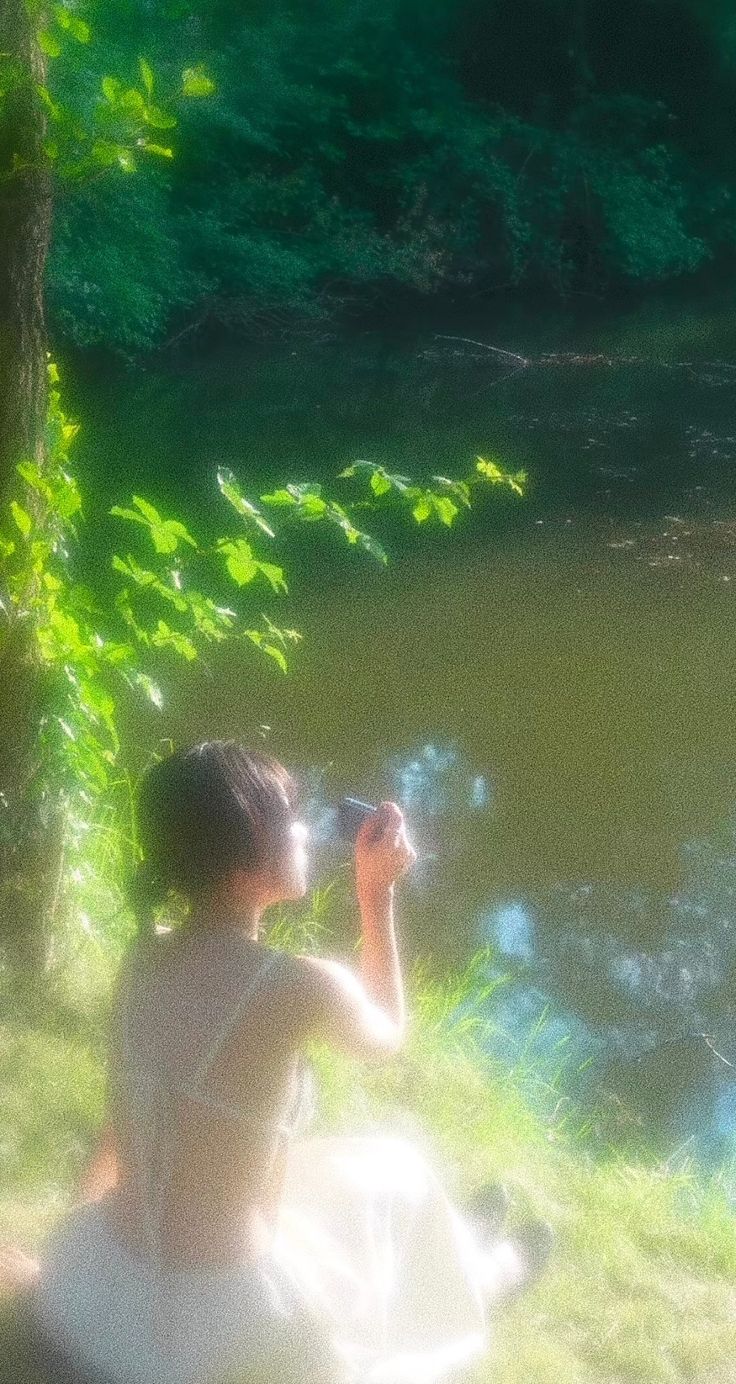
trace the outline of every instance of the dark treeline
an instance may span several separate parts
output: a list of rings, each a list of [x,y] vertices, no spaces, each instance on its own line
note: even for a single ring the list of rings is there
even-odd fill
[[[120,175],[65,189],[58,205],[48,290],[54,341],[141,354],[181,334],[195,342],[201,328],[246,334],[352,311],[391,312],[432,296],[461,306],[506,289],[529,293],[607,295],[733,263],[736,213],[731,188],[736,137],[736,22],[730,0],[254,0],[247,7],[233,0],[113,0],[98,11],[94,44],[84,51],[72,44],[54,66],[57,95],[95,102],[103,73],[113,71],[136,84],[141,53],[151,62],[163,100],[182,64],[201,61],[217,83],[216,95],[182,109],[177,130],[160,130],[161,143],[174,143],[176,158],[152,161],[135,179]]]

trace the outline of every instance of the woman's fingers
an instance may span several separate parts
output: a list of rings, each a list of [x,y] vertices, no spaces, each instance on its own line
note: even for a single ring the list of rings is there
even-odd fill
[[[356,843],[356,863],[362,880],[388,884],[405,872],[416,859],[416,853],[407,838],[405,820],[400,807],[392,801],[382,801],[373,817],[361,827]]]

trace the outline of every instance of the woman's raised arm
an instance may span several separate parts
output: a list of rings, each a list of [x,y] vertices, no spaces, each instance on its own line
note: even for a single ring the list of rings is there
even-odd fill
[[[357,838],[355,859],[357,896],[361,915],[362,939],[360,976],[343,964],[322,958],[304,957],[306,996],[312,1034],[360,1056],[388,1054],[397,1051],[403,1041],[405,1029],[404,991],[394,920],[394,882],[417,858],[407,838],[403,815],[396,804],[383,802],[376,815],[364,823]]]

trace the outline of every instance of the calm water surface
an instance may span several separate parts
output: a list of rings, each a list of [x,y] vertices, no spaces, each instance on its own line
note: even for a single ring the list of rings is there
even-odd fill
[[[471,329],[467,336],[530,357],[526,368],[481,347],[424,334],[389,342],[370,336],[219,356],[202,364],[78,385],[80,409],[89,420],[81,463],[119,504],[134,490],[205,525],[226,517],[213,480],[217,464],[226,462],[258,492],[273,480],[326,478],[359,456],[408,472],[467,473],[477,452],[529,470],[528,498],[492,497],[458,534],[388,536],[396,558],[385,573],[317,537],[291,557],[292,585],[282,616],[305,634],[287,680],[232,650],[210,659],[208,668],[177,670],[163,717],[130,716],[136,735],[193,739],[228,733],[263,742],[304,772],[318,878],[326,878],[335,860],[321,840],[325,806],[337,792],[400,797],[424,856],[401,901],[408,951],[432,950],[457,961],[489,942],[510,981],[495,1000],[499,1051],[516,1061],[520,1050],[550,1077],[563,1066],[566,1092],[626,1099],[627,1121],[693,1153],[728,1156],[736,1127],[736,898],[736,334],[722,318],[679,314],[577,328],[510,326],[504,335]]]

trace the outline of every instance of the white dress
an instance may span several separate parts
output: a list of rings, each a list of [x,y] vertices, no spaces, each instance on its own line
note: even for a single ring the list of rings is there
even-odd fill
[[[221,935],[212,935],[207,974],[224,977],[217,1001],[181,969],[174,988],[129,1005],[121,1041],[138,1138],[138,1171],[148,1210],[149,1254],[136,1258],[119,1240],[101,1202],[76,1208],[53,1230],[43,1250],[34,1307],[43,1333],[84,1370],[108,1384],[218,1384],[226,1379],[288,1384],[437,1384],[483,1355],[488,1347],[483,1252],[468,1223],[453,1208],[425,1157],[407,1140],[386,1136],[293,1138],[278,1222],[267,1254],[232,1269],[170,1269],[159,1261],[158,1244],[169,1168],[165,1093],[186,1091],[187,1096],[252,1125],[255,1116],[214,1098],[206,1082],[214,1057],[263,982],[277,984],[279,968],[291,958],[261,947],[258,969]],[[183,1002],[178,1015],[171,1012],[172,995]],[[178,1037],[168,1050],[162,1040],[168,1034]],[[196,1051],[204,1033],[207,1039],[203,1057]],[[185,1042],[184,1027],[197,1042]]]

